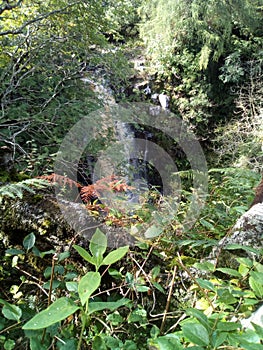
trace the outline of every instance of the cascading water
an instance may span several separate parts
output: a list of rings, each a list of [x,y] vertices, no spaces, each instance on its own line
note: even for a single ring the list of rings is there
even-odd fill
[[[108,163],[115,175],[120,175],[125,181],[128,184],[136,189],[127,195],[128,200],[136,203],[139,199],[139,193],[143,193],[149,189],[149,166],[150,162],[148,158],[149,139],[153,136],[151,133],[147,131],[139,132],[141,138],[137,138],[138,132],[135,126],[125,122],[116,121],[114,126],[117,140],[121,146],[121,155],[118,155],[121,161],[118,165],[116,162],[112,168],[111,160],[104,160],[104,168]],[[82,79],[84,82],[91,85],[93,90],[97,94],[97,98],[103,101],[104,106],[114,106],[116,103],[113,91],[108,87],[104,78],[99,79],[96,75],[94,78],[90,75]],[[91,161],[89,156],[86,156],[86,160],[87,166],[86,170],[88,173],[87,177],[93,182],[98,180],[98,175],[94,177],[95,157]]]
[[[122,147],[122,158],[123,160],[120,166],[120,171],[126,182],[136,189],[129,193],[129,200],[135,203],[139,201],[139,194],[147,190],[148,189],[147,170],[146,163],[147,165],[147,158],[148,150],[147,139],[146,137],[145,147],[143,151],[138,144],[138,139],[136,138],[134,126],[128,123],[120,122],[116,122],[115,126],[117,134],[118,140]]]

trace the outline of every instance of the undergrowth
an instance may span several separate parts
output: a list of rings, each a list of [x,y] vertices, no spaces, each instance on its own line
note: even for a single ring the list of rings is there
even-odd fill
[[[261,259],[255,260],[245,257],[236,257],[237,269],[230,269],[223,266],[216,268],[210,263],[200,263],[200,259],[208,254],[219,239],[223,237],[239,217],[248,209],[253,197],[253,188],[259,179],[258,174],[236,169],[215,169],[210,171],[209,194],[206,205],[194,227],[188,232],[181,232],[178,226],[178,222],[186,209],[187,201],[183,202],[177,217],[154,238],[140,241],[133,247],[124,247],[111,251],[107,247],[107,237],[98,229],[90,241],[88,250],[77,244],[70,249],[60,252],[54,250],[42,251],[38,246],[36,233],[32,232],[23,239],[23,246],[6,247],[4,256],[1,257],[1,280],[10,282],[1,285],[0,347],[7,350],[18,349],[57,349],[61,350],[72,349],[168,350],[189,348],[197,350],[208,349],[262,349],[263,328],[252,323],[250,328],[244,328],[241,320],[249,316],[263,302],[263,266]],[[194,273],[195,269],[202,271],[201,276]],[[262,256],[262,250],[257,252],[257,256]],[[186,199],[188,194],[186,190],[183,195]]]

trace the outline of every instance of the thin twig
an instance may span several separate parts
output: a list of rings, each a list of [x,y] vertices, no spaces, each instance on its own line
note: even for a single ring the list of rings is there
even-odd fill
[[[167,316],[167,314],[169,310],[171,300],[173,289],[175,278],[175,276],[177,271],[177,267],[175,264],[173,272],[172,279],[170,286],[169,293],[167,299],[166,306],[163,317],[160,329],[160,334],[163,334],[163,331],[165,323]]]
[[[203,294],[206,300],[207,300],[213,311],[215,311],[215,310],[214,306],[209,297],[208,294],[204,288],[202,287],[201,286],[196,279],[192,274],[188,268],[184,265],[181,259],[179,252],[177,252],[178,260],[179,263],[181,267],[185,270],[192,281],[197,285],[199,289]]]
[[[52,288],[54,277],[55,266],[55,262],[58,260],[57,255],[57,253],[55,253],[52,259],[52,266],[51,270],[50,283],[48,295],[48,306],[50,306],[51,302],[52,292]],[[45,337],[46,333],[46,327],[43,331],[41,343],[43,344],[44,342]]]

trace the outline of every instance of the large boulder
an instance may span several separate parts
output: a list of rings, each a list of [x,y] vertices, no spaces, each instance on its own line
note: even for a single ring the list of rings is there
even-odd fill
[[[36,244],[43,250],[59,247],[63,250],[72,243],[80,243],[84,246],[88,246],[89,241],[98,226],[108,237],[108,242],[110,247],[114,247],[133,243],[132,239],[122,227],[108,226],[104,223],[103,215],[98,218],[91,214],[86,208],[84,204],[60,200],[59,205],[53,189],[48,188],[34,191],[36,193],[25,193],[23,198],[11,198],[7,197],[2,201],[0,209],[0,233],[4,242],[8,245],[21,245],[25,236],[32,232],[36,235],[37,240]]]
[[[235,268],[237,267],[236,257],[241,256],[247,256],[253,259],[260,258],[260,254],[252,250],[259,250],[263,248],[263,177],[255,192],[255,197],[251,205],[250,209],[241,216],[231,230],[226,235],[223,239],[222,238],[206,260],[210,261],[216,266],[225,266]],[[239,245],[241,249],[233,249],[235,245]]]

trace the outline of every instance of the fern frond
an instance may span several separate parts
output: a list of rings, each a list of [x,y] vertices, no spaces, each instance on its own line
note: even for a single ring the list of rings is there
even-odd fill
[[[53,173],[49,175],[43,175],[38,177],[38,179],[41,179],[46,180],[51,183],[56,183],[60,185],[61,186],[69,186],[70,188],[75,187],[81,188],[81,185],[69,178],[65,176]]]
[[[48,182],[42,179],[37,179],[33,178],[35,179],[27,179],[17,183],[14,183],[6,185],[0,187],[0,203],[4,197],[15,198],[20,198],[20,200],[23,196],[23,192],[26,191],[31,193],[35,193],[34,189],[33,188],[39,189],[46,188],[49,184]]]

